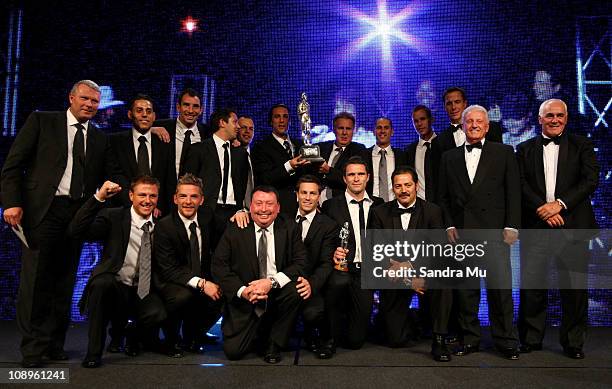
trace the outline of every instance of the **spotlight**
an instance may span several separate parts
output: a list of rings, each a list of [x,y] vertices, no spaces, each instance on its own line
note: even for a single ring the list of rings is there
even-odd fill
[[[190,16],[189,16],[182,20],[182,25],[181,32],[186,32],[190,34],[198,30],[198,19],[195,19]]]

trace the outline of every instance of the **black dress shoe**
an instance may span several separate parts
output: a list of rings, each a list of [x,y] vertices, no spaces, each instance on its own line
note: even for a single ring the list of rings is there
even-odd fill
[[[445,337],[445,342],[447,345],[460,342],[458,336],[454,335],[450,335]]]
[[[510,347],[506,348],[500,348],[499,351],[502,355],[505,358],[509,360],[518,360],[520,355],[518,349],[514,347]]]
[[[451,355],[446,344],[443,336],[439,335],[433,335],[431,353],[435,361],[440,362],[447,362],[451,360]]]
[[[184,346],[184,350],[192,353],[199,354],[204,354],[205,350],[204,344],[199,342],[194,341]]]
[[[469,344],[465,345],[459,346],[459,348],[455,349],[454,354],[457,356],[463,356],[474,353],[479,352],[479,345],[472,345]]]
[[[81,365],[85,368],[97,368],[101,366],[101,357],[91,356],[86,356],[82,362]]]
[[[24,357],[21,363],[22,367],[25,368],[39,368],[43,366],[43,363],[41,357],[37,356],[33,356],[35,357]]]
[[[571,347],[566,347],[564,348],[564,352],[569,358],[576,359],[584,359],[585,355],[582,349],[581,348]]]
[[[123,339],[121,337],[117,338],[111,338],[110,342],[107,347],[106,351],[110,353],[120,353],[124,351],[123,343]]]
[[[125,347],[125,354],[131,357],[139,356],[140,352],[140,348],[137,342],[131,343],[133,342],[128,342]]]
[[[281,360],[281,356],[280,351],[278,346],[272,342],[268,346],[265,352],[264,357],[264,361],[271,364],[276,364],[280,362]]]
[[[66,352],[62,349],[57,349],[49,351],[48,356],[50,360],[55,361],[64,361],[69,359],[69,358]]]
[[[531,344],[525,343],[526,344],[521,344],[518,349],[520,353],[530,353],[533,351],[538,351],[542,350],[542,343]]]

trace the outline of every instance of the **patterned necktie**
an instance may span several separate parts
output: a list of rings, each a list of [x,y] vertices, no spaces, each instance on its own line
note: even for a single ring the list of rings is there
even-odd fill
[[[197,224],[194,220],[189,226],[190,236],[189,240],[190,244],[190,254],[192,274],[198,277],[201,273],[200,254],[199,242],[197,234]]]
[[[73,163],[72,167],[71,178],[69,193],[72,199],[79,199],[83,196],[84,186],[85,155],[84,127],[80,122],[74,125],[77,129],[74,139],[72,150]]]
[[[384,201],[388,201],[389,194],[388,187],[387,164],[386,155],[387,151],[383,149],[380,149],[379,154],[380,154],[379,169],[378,173],[379,175],[379,195]]]
[[[146,136],[142,135],[137,139],[140,143],[138,148],[137,169],[139,175],[151,175],[150,163],[147,145],[147,141]]]
[[[145,222],[141,228],[143,231],[138,257],[139,275],[137,293],[140,299],[144,299],[148,295],[150,290],[151,270],[151,235],[150,230],[151,222]]]
[[[289,142],[290,141],[285,140],[283,143],[284,148],[285,148],[288,155],[291,160],[293,158],[293,154],[291,146]]]

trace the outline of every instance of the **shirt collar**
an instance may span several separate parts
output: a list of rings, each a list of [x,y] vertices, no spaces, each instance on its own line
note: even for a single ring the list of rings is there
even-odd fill
[[[384,149],[378,146],[379,145],[374,145],[373,148],[373,154],[379,155],[381,150],[383,150]],[[388,145],[384,150],[386,151],[387,155],[393,155],[393,151],[391,145]]]
[[[418,144],[419,147],[424,147],[425,142],[429,142],[431,145],[431,143],[436,137],[437,136],[435,132],[433,132],[433,133],[429,140],[426,141],[419,137]]]
[[[130,211],[132,224],[136,225],[139,229],[142,229],[142,227],[145,223],[149,222],[151,223],[151,227],[154,225],[153,220],[152,214],[147,218],[146,219],[135,212],[133,205],[131,208],[130,206]],[[152,228],[150,228],[151,232]]]
[[[223,144],[227,143],[231,145],[229,141],[225,141],[215,134],[214,133],[212,137],[214,141],[217,148],[219,149],[223,147]]]
[[[176,127],[178,133],[184,134],[187,130],[191,130],[192,134],[199,133],[198,125],[197,124],[197,120],[192,127],[188,127],[184,124],[177,117],[176,124],[177,122]]]
[[[140,136],[145,136],[147,143],[151,144],[151,133],[152,132],[148,131],[144,134],[142,134],[135,129],[136,128],[132,128],[132,134],[133,138],[137,141],[139,141]]]
[[[353,197],[352,197],[348,190],[348,188],[345,192],[345,197],[347,204],[351,204],[349,203],[353,200],[357,200]],[[364,192],[364,196],[363,200],[365,200],[365,202],[372,202],[372,201],[367,192],[368,191]]]
[[[267,228],[266,226],[267,233],[273,233],[273,230],[275,221],[273,221]],[[262,229],[259,225],[255,224],[255,229],[257,233],[260,233]]]
[[[197,213],[194,215],[192,219],[189,219],[185,217],[179,212],[177,211],[178,214],[180,218],[184,224],[187,229],[188,229],[192,222],[195,222],[197,227],[199,227],[199,224],[197,218]]]
[[[416,201],[416,197],[415,199],[408,207],[404,207],[400,202],[396,200],[396,202],[398,206],[398,208],[403,209],[407,209],[415,207]]]
[[[287,133],[287,139],[284,139],[280,137],[274,133],[272,133],[273,136],[282,146],[286,140],[287,141],[291,144],[291,141],[289,136]]]
[[[316,208],[307,214],[305,216],[309,223],[313,223],[312,222],[317,212]],[[299,210],[298,210],[294,219],[294,220],[298,220],[298,217],[302,216]]]
[[[67,123],[69,127],[73,127],[75,124],[79,123],[75,116],[74,116],[70,110],[71,109],[67,109],[67,116],[66,114],[67,119]],[[85,133],[88,127],[89,121],[85,121],[87,122],[81,123],[84,127],[84,131]]]

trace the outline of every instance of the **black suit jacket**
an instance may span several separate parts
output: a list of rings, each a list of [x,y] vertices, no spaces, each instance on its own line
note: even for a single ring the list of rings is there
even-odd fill
[[[66,112],[32,112],[16,137],[3,166],[1,176],[1,197],[4,208],[22,207],[24,211],[22,225],[27,230],[38,226],[50,207],[66,167],[68,155],[68,140]],[[84,198],[91,197],[106,179],[118,180],[120,171],[114,159],[110,144],[106,135],[89,123],[86,133],[86,155],[84,181]]]
[[[249,282],[262,278],[259,274],[259,264],[257,256],[255,230],[255,225],[252,221],[246,228],[242,229],[231,223],[227,227],[215,251],[212,263],[212,273],[215,280],[219,283],[226,301],[223,326],[224,334],[229,335],[237,332],[243,329],[251,319],[255,306],[244,299],[238,297],[237,292],[243,286],[248,286]],[[304,265],[307,254],[296,224],[279,216],[274,223],[275,262],[277,271],[282,272],[295,282],[299,276],[304,276]],[[291,284],[284,287],[296,287]]]
[[[442,209],[433,203],[417,198],[415,204],[415,212],[411,215],[408,229],[444,229]],[[371,229],[384,229],[403,230],[400,214],[394,211],[398,207],[397,200],[392,200],[377,207],[373,210],[371,223],[368,224]]]
[[[453,149],[457,147],[454,140],[453,131],[454,127],[450,124],[446,129],[439,134],[437,138],[441,149],[441,153]],[[489,124],[489,129],[485,137],[487,141],[492,141],[500,143],[503,143],[502,132],[502,127],[498,122],[490,121]]]
[[[368,165],[369,172],[371,177],[366,186],[366,190],[370,196],[372,196],[374,184],[372,152],[373,152],[374,146],[373,146],[364,150],[361,155]],[[394,155],[395,163],[395,167],[388,166],[388,168],[394,169],[400,166],[407,165],[408,163],[407,156],[404,152],[397,148],[391,147]]]
[[[351,142],[345,148],[338,160],[335,167],[331,167],[329,173],[319,176],[322,181],[323,185],[332,189],[332,194],[334,197],[343,193],[346,189],[346,184],[344,183],[342,170],[343,166],[350,157],[357,155],[362,156],[366,149],[363,144],[355,142]],[[335,141],[327,141],[318,144],[320,149],[322,158],[327,162],[335,146]]]
[[[563,134],[559,148],[555,194],[555,198],[563,201],[568,208],[561,213],[565,223],[564,228],[579,229],[596,229],[597,225],[589,197],[594,193],[598,184],[599,167],[591,141],[582,136],[571,134]],[[541,135],[517,145],[517,156],[521,178],[523,219],[523,225],[527,228],[549,228],[547,224],[536,215],[537,208],[546,203],[546,192],[543,157],[543,145]]]
[[[322,206],[322,212],[336,222],[340,228],[347,222],[349,223],[348,251],[347,262],[353,262],[356,249],[355,234],[350,215],[347,202],[344,194],[342,194],[325,201]],[[373,202],[368,212],[366,229],[371,228],[370,225],[372,222],[372,215],[374,208],[384,203],[384,200],[378,197],[370,196]]]
[[[443,209],[446,227],[453,226],[457,228],[474,229],[501,229],[505,227],[520,228],[521,209],[520,180],[518,167],[512,146],[504,145],[500,143],[485,141],[473,183],[470,183],[464,155],[464,147],[455,148],[444,153],[442,157],[439,181],[439,194],[438,203]]]
[[[151,175],[160,181],[160,187],[157,206],[165,216],[170,210],[170,200],[174,192],[176,181],[174,177],[175,166],[171,154],[171,146],[158,139],[155,135],[151,134]],[[134,147],[132,130],[114,134],[109,137],[112,147],[114,151],[119,165],[123,173],[122,180],[118,183],[123,187],[120,197],[124,207],[132,205],[128,195],[131,181],[138,176],[137,155]]]
[[[307,259],[305,267],[305,272],[312,288],[313,292],[316,293],[322,289],[333,269],[333,254],[335,250],[339,245],[339,231],[337,223],[325,215],[317,212],[308,230],[308,232],[304,240],[304,244],[307,250]]]
[[[265,184],[275,187],[279,192],[280,196],[281,212],[290,216],[294,216],[297,211],[297,202],[295,194],[295,186],[300,176],[307,171],[303,168],[299,168],[290,173],[287,172],[284,165],[290,159],[284,147],[270,134],[254,146],[251,156],[256,184],[257,185]],[[296,156],[303,142],[291,139]]]
[[[166,119],[156,120],[153,126],[160,127],[164,127],[170,136],[171,153],[171,157],[173,164],[173,168],[176,176],[175,160],[176,162],[176,127],[178,118],[176,119]],[[201,140],[207,139],[212,135],[207,125],[198,122],[197,125]],[[184,166],[183,165],[186,156],[181,156],[181,165],[178,171],[183,171]]]
[[[201,246],[199,262],[201,266],[200,274],[192,273],[192,260],[190,250],[189,235],[177,211],[173,212],[160,220],[155,227],[155,234],[153,256],[153,272],[158,276],[153,278],[159,288],[163,287],[163,283],[168,282],[186,286],[189,280],[194,277],[200,277],[211,280],[211,258],[212,252],[211,233],[213,229],[213,215],[212,210],[205,206],[201,206],[198,211],[197,218],[201,233]]]
[[[105,203],[99,202],[92,195],[84,204],[75,215],[68,228],[68,235],[75,238],[91,241],[103,241],[103,250],[101,259],[94,269],[85,288],[80,304],[81,313],[86,308],[89,286],[94,278],[101,274],[116,274],[122,268],[126,254],[131,230],[131,215],[130,208],[119,207],[115,208],[105,208]]]
[[[426,197],[428,202],[436,202],[438,183],[438,177],[442,152],[439,142],[439,136],[437,136],[431,140],[430,152],[431,158],[431,176],[425,176],[426,192]],[[418,140],[408,145],[405,151],[406,159],[406,164],[416,169],[416,163],[415,159],[416,155],[416,150],[419,140]]]
[[[192,145],[185,160],[185,171],[194,174],[202,179],[204,184],[204,203],[213,209],[216,207],[219,197],[219,192],[222,185],[222,174],[216,146],[213,138],[208,138],[201,142]],[[241,147],[230,147],[230,152],[231,166],[230,177],[232,181],[236,206],[243,207],[247,182],[248,157],[245,149]]]

